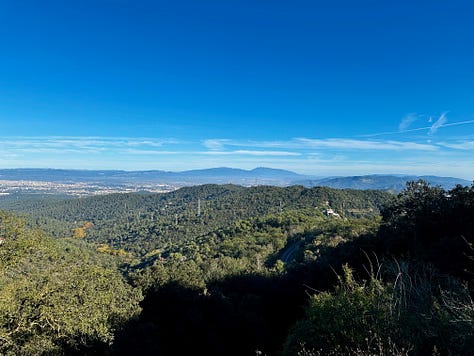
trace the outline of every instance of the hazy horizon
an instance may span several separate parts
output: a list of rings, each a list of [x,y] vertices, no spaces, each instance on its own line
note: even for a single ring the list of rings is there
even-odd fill
[[[447,1],[379,3],[373,1],[295,2],[204,1],[153,2],[149,1],[101,0],[90,3],[7,1],[0,3],[0,33],[4,34],[0,51],[0,168],[29,168],[149,170],[180,171],[221,167],[248,169],[268,167],[319,176],[345,176],[377,174],[433,175],[474,180],[474,44],[472,40],[474,3],[461,0]]]
[[[218,167],[214,167],[185,170],[175,171],[154,169],[148,170],[111,169],[92,169],[70,168],[53,168],[49,167],[45,168],[31,167],[3,168],[0,168],[0,170],[33,170],[31,171],[40,170],[62,171],[93,172],[124,172],[129,173],[152,172],[177,173],[177,174],[189,172],[196,173],[200,171],[213,170],[240,170],[248,173],[261,169],[279,171],[298,174],[303,177],[307,177],[311,179],[344,178],[374,176],[401,177],[430,177],[428,176],[443,178],[451,178],[470,181],[473,181],[473,179],[454,176],[440,176],[425,174],[392,173],[355,174],[345,175],[328,175],[308,174],[286,169],[270,167],[263,167],[263,166],[246,169],[229,166],[222,166]]]

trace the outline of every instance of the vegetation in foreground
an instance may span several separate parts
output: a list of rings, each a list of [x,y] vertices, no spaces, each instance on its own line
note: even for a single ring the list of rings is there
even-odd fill
[[[7,354],[89,353],[116,354],[236,354],[333,355],[337,354],[380,355],[469,354],[474,347],[474,305],[472,300],[474,187],[457,187],[448,192],[420,181],[409,183],[403,192],[391,198],[381,193],[307,189],[297,187],[283,188],[249,188],[208,186],[189,188],[169,196],[108,196],[109,208],[98,197],[90,200],[30,204],[29,227],[8,213],[0,215],[0,232],[3,242],[0,247],[0,352]],[[201,216],[193,216],[189,207],[197,198],[201,199]],[[61,232],[76,238],[51,238],[32,225],[47,227],[49,233],[60,236]],[[140,208],[139,219],[130,218],[128,211]],[[340,216],[328,215],[329,204]],[[46,204],[40,212],[32,207],[38,204]],[[119,230],[122,240],[112,234]]]
[[[112,343],[114,334],[119,326],[139,314],[140,310],[139,303],[142,299],[141,291],[127,284],[113,262],[106,256],[100,255],[83,244],[68,240],[55,239],[45,236],[42,232],[25,228],[23,222],[7,213],[1,213],[0,218],[0,234],[4,239],[0,251],[0,352],[9,354],[66,353],[71,351],[84,352],[88,350],[107,350]]]

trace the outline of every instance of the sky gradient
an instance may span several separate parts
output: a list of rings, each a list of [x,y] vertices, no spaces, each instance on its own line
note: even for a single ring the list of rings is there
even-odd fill
[[[471,0],[362,1],[166,1],[124,0],[40,1],[0,0],[0,168],[29,167],[142,170],[147,169],[182,170],[225,166],[250,169],[260,166],[282,168],[319,176],[371,174],[375,173],[432,174],[474,179],[474,4]]]

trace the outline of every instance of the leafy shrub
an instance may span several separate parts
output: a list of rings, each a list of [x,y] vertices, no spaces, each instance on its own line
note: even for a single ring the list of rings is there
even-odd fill
[[[388,263],[377,274],[371,273],[368,281],[357,282],[351,269],[346,265],[333,292],[324,292],[313,295],[306,310],[306,316],[291,329],[284,347],[284,354],[291,355],[299,353],[306,355],[332,354],[365,355],[419,354],[423,355],[439,352],[443,354],[469,354],[474,346],[474,304],[469,294],[468,288],[452,277],[441,274],[433,267],[404,261]]]
[[[346,264],[343,268],[343,274],[339,278],[339,282],[333,293],[323,292],[312,296],[306,311],[306,318],[296,324],[290,333],[285,345],[285,354],[293,355],[300,351],[300,346],[303,342],[309,349],[322,350],[326,352],[333,351],[339,353],[351,350],[366,344],[370,339],[377,338],[387,341],[396,323],[392,308],[392,303],[393,294],[391,288],[384,286],[378,278],[371,278],[367,281],[359,282],[355,281],[352,271]]]
[[[77,241],[54,240],[37,231],[26,229],[23,222],[7,214],[0,213],[0,230],[5,240],[0,247],[0,353],[13,354],[56,354],[68,351],[83,351],[90,348],[105,349],[112,343],[115,331],[126,321],[139,313],[140,292],[127,285],[118,271],[107,267],[107,262],[102,263],[98,254]]]

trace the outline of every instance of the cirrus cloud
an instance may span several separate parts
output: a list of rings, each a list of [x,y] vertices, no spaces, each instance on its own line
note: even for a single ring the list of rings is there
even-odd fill
[[[446,113],[443,113],[439,118],[430,128],[428,133],[431,135],[436,133],[440,127],[446,126],[447,119],[446,117]]]

